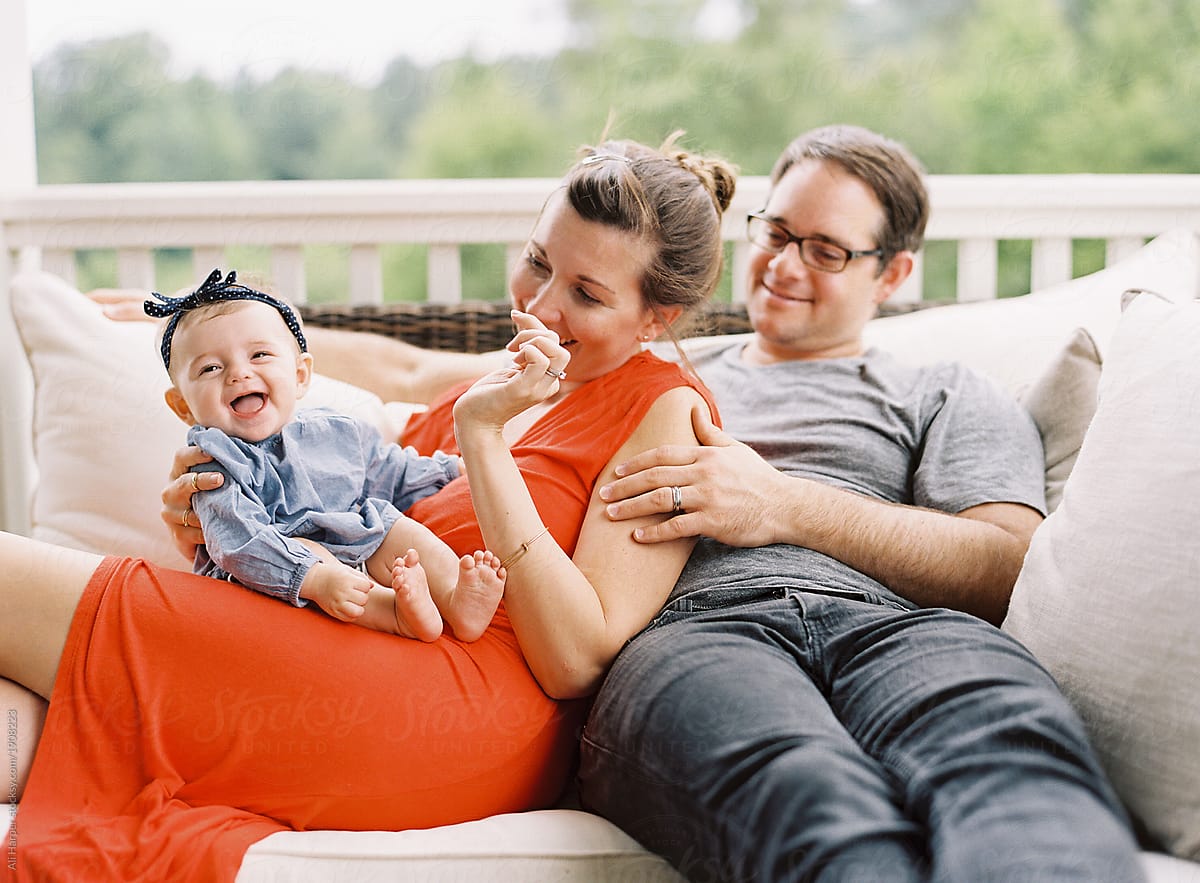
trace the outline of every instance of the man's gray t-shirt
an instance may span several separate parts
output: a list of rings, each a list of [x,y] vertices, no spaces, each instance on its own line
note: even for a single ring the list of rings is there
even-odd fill
[[[874,348],[857,357],[751,365],[741,362],[744,339],[694,355],[691,362],[715,396],[726,432],[750,446],[784,474],[808,478],[882,500],[955,513],[976,505],[994,502],[1022,503],[1044,513],[1043,455],[1039,434],[1028,413],[994,383],[960,365],[909,366]],[[790,588],[887,598],[908,607],[915,606],[870,578],[826,555],[786,543],[748,549],[729,546],[701,537],[669,600],[716,592],[731,599],[765,589]]]

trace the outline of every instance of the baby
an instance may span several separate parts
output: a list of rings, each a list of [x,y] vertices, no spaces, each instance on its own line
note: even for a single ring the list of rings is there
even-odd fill
[[[161,357],[173,384],[165,395],[168,406],[191,427],[187,438],[215,460],[196,468],[223,472],[225,484],[192,498],[206,539],[194,559],[194,572],[234,581],[300,607],[313,600],[330,616],[352,623],[364,615],[372,579],[395,589],[395,624],[401,634],[424,641],[436,640],[447,622],[459,640],[474,641],[487,629],[504,591],[504,573],[495,555],[484,550],[460,559],[441,539],[400,512],[461,475],[461,459],[437,451],[432,458],[384,441],[373,427],[326,409],[296,410],[311,381],[313,362],[297,317],[287,304],[215,270],[195,292],[176,299],[155,293],[143,306],[148,315],[167,319],[161,335]]]

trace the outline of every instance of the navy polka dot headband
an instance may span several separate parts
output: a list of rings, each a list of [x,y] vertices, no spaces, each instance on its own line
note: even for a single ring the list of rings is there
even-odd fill
[[[162,337],[161,354],[164,365],[169,372],[172,340],[178,324],[183,315],[199,307],[219,302],[239,300],[257,301],[269,305],[278,311],[297,342],[301,352],[307,352],[307,344],[296,315],[288,305],[267,294],[237,283],[235,271],[230,271],[223,281],[220,269],[214,269],[202,285],[190,294],[182,297],[169,297],[156,292],[150,294],[159,300],[145,300],[143,307],[147,315],[157,318],[169,318]]]

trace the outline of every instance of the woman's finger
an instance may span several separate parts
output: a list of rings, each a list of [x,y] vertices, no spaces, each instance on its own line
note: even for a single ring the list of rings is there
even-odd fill
[[[141,289],[129,289],[97,288],[86,292],[85,296],[97,303],[103,304],[124,303],[135,303],[140,310],[148,292]]]
[[[174,480],[190,470],[192,466],[207,462],[212,462],[212,457],[196,446],[191,445],[178,449],[175,453],[169,478]],[[210,486],[213,487],[219,486],[220,482]]]
[[[557,384],[567,377],[566,367],[570,358],[570,354],[558,346],[549,354],[538,347],[529,344],[518,353],[520,365],[523,374],[536,388],[540,386],[545,394],[552,394],[557,388]]]
[[[520,332],[511,339],[507,346],[510,351],[516,352],[528,345],[535,343],[543,349],[548,351],[559,347],[558,335],[550,331],[543,330],[541,331],[534,331]]]
[[[543,330],[547,330],[546,326],[534,314],[516,309],[512,309],[510,314],[519,332],[521,331],[538,329]]]
[[[195,473],[189,472],[172,479],[164,489],[161,496],[163,505],[162,518],[169,525],[179,524],[184,529],[197,526],[194,520],[192,524],[186,524],[184,518],[186,513],[192,510],[192,498],[195,493],[216,488],[223,484],[224,476],[218,472]]]
[[[523,369],[533,358],[535,365],[544,370],[551,365],[556,373],[563,371],[570,360],[570,352],[558,344],[557,337],[537,336],[525,340],[517,350],[513,361],[516,366]]]

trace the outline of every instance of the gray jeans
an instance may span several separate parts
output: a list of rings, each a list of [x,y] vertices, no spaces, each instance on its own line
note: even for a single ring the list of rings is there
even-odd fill
[[[945,609],[904,610],[889,603],[789,590],[706,609],[704,598],[690,597],[667,609],[619,655],[594,705],[583,739],[580,787],[584,806],[612,820],[645,846],[667,857],[689,880],[786,881],[1074,881],[1126,883],[1143,879],[1133,836],[1087,742],[1083,727],[1048,675],[1016,641],[976,618]]]

